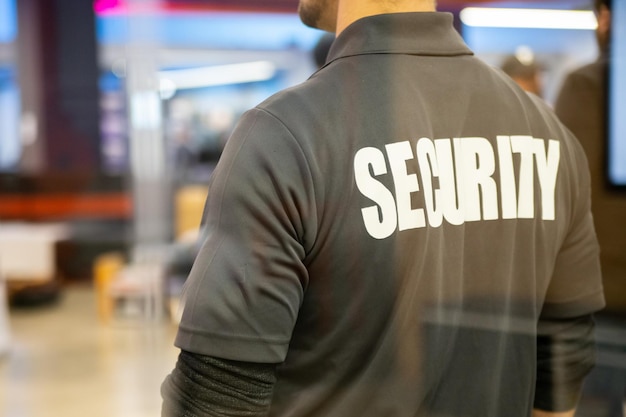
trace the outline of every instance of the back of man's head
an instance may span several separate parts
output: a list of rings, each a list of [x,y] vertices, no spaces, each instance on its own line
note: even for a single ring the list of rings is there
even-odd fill
[[[596,29],[596,36],[600,49],[606,53],[609,46],[610,38],[611,16],[611,12],[612,0],[594,0],[594,4],[598,25]]]

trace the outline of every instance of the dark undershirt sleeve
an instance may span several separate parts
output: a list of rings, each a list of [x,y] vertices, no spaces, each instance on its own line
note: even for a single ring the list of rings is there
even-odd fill
[[[537,375],[534,408],[545,411],[560,412],[572,410],[576,407],[579,397],[582,384],[585,377],[593,367],[595,362],[594,322],[591,314],[571,319],[541,319],[538,326],[537,347]]]
[[[180,354],[174,370],[165,380],[161,386],[162,404],[162,417],[261,417],[267,415],[271,401],[275,377],[276,364],[264,364],[227,360],[188,352],[183,350]]]

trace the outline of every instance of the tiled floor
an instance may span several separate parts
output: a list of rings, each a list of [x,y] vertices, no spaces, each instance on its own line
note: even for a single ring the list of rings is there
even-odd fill
[[[175,326],[167,322],[156,323],[124,322],[116,321],[108,325],[99,322],[96,312],[95,295],[91,287],[70,287],[63,290],[60,302],[53,306],[30,309],[13,309],[10,313],[10,350],[0,358],[0,417],[130,417],[159,416],[161,403],[159,388],[163,379],[173,367],[178,351],[173,345]]]

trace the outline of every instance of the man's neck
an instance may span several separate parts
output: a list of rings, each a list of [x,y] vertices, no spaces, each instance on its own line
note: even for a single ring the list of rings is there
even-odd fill
[[[435,11],[435,0],[339,0],[336,31],[337,36],[348,26],[355,21],[365,17],[389,13],[426,12],[430,12]]]

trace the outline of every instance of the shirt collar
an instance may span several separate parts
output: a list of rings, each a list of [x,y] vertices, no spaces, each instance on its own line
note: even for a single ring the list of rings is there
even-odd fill
[[[335,40],[329,52],[327,62],[349,56],[369,54],[389,53],[437,56],[473,55],[453,25],[453,14],[441,12],[417,12],[408,13],[383,14],[363,18],[349,25]]]

